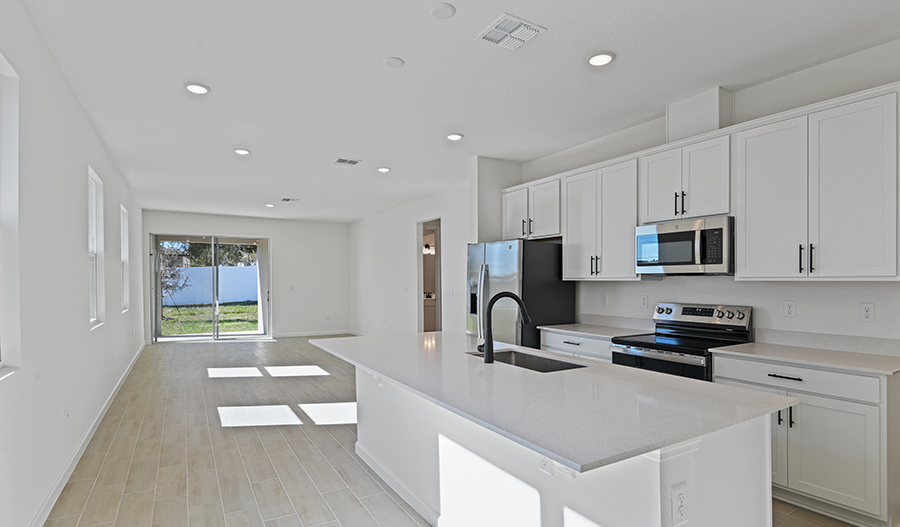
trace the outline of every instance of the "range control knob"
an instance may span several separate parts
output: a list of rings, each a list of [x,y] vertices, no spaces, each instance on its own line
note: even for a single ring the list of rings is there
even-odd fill
[[[717,310],[716,313],[716,317],[718,318],[722,318],[725,314],[723,311],[719,310]]]
[[[663,314],[665,310],[664,309],[663,307],[657,307],[656,310],[658,314]]]
[[[739,311],[738,313],[737,311],[737,316],[738,320],[742,320],[746,317],[745,316],[744,312]]]
[[[671,314],[673,310],[672,309],[671,307],[666,307],[665,309],[665,313],[667,314]]]
[[[733,318],[735,314],[731,311],[730,310],[726,312],[726,318],[731,319]]]

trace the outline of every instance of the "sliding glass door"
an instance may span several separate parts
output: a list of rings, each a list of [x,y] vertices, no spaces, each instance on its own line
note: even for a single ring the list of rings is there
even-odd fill
[[[153,243],[155,259],[155,335],[160,338],[193,337],[234,338],[264,336],[268,334],[269,303],[268,240],[264,238],[246,238],[207,236],[155,235]]]

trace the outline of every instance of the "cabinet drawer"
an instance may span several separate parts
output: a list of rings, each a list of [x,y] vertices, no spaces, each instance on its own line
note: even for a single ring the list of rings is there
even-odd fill
[[[565,352],[588,356],[607,358],[611,358],[611,353],[609,349],[610,341],[606,339],[585,337],[568,334],[549,332],[545,330],[542,333],[542,344],[548,348]]]
[[[879,378],[811,369],[774,363],[751,361],[716,355],[713,361],[714,373],[715,377],[722,377],[778,387],[787,390],[803,391],[879,404],[880,400]]]

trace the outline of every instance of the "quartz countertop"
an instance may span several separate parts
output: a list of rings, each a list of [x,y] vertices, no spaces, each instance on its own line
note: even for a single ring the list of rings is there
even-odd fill
[[[782,345],[755,342],[710,349],[715,354],[780,362],[785,363],[838,369],[852,372],[882,375],[892,375],[900,370],[900,357],[883,355]]]
[[[642,334],[652,333],[652,331],[643,331],[638,329],[584,324],[565,324],[559,325],[538,326],[537,329],[564,333],[588,337],[612,339],[614,337],[628,336]]]
[[[589,367],[550,373],[540,373],[503,363],[485,364],[482,358],[466,354],[475,350],[476,340],[466,335],[444,332],[321,339],[309,341],[314,345],[370,373],[395,384],[579,472],[583,472],[665,447],[768,414],[796,403],[792,398],[617,365],[567,358],[568,362],[590,364]],[[514,348],[541,356],[560,357],[536,349]]]

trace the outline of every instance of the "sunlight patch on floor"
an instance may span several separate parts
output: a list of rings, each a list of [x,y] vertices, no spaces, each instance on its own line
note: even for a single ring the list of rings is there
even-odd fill
[[[328,403],[300,404],[299,407],[318,425],[357,424],[357,407],[356,402],[346,402],[344,403]]]
[[[303,423],[288,405],[274,405],[270,406],[251,406],[217,407],[222,427],[270,426],[285,425],[299,425]]]

